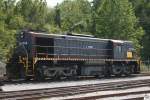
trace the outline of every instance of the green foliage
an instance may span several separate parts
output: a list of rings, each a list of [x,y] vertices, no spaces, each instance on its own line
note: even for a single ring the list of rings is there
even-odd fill
[[[45,26],[47,22],[46,23],[47,15],[47,6],[45,0],[20,0],[16,5],[16,0],[1,0],[0,3],[0,52],[0,60],[6,61],[6,59],[11,53],[12,52],[16,42],[15,37],[17,30],[20,30],[26,28],[32,29],[39,30],[45,29],[46,30],[44,27]]]
[[[14,18],[12,17],[13,13],[14,4],[12,4],[16,1],[14,0],[1,0],[0,3],[0,59],[4,61],[5,59],[6,61],[6,57],[8,54],[9,50],[11,50],[13,48],[14,42],[15,41],[13,37],[14,33],[16,33],[16,31],[10,28],[9,29],[10,23],[10,21]]]
[[[149,29],[150,25],[150,2],[147,0],[93,0],[93,5],[87,0],[65,0],[60,4],[59,4],[54,8],[48,8],[47,4],[45,0],[19,0],[17,3],[16,0],[0,0],[0,60],[5,61],[8,56],[12,52],[16,42],[15,37],[18,30],[24,29],[28,29],[48,31],[50,33],[57,33],[61,34],[65,31],[71,30],[75,32],[86,34],[92,34],[98,37],[105,38],[119,39],[130,40],[134,41],[135,46],[139,51],[141,47],[140,43],[142,37],[144,42],[141,42],[144,46],[144,50],[143,55],[146,57],[150,57],[149,49],[150,41]],[[143,36],[145,30],[146,34]],[[138,20],[137,16],[139,17],[139,22]]]
[[[22,15],[26,23],[25,27],[30,28],[32,28],[33,25],[33,29],[43,29],[43,27],[46,23],[47,12],[47,8],[46,1],[44,0],[21,0],[17,3],[16,8],[16,13],[21,15],[21,17]]]
[[[145,34],[142,38],[141,44],[143,45],[143,48],[141,52],[143,60],[144,59],[150,59],[150,47],[149,49],[150,43],[150,1],[148,0],[130,0],[132,3],[135,9],[136,14],[139,18],[140,24],[143,28],[145,30]]]
[[[91,8],[90,3],[86,0],[65,0],[64,2],[59,5],[58,4],[60,11],[61,15],[61,19],[62,29],[64,31],[68,30],[68,28],[70,28],[75,24],[81,24],[74,30],[77,32],[86,32],[90,31],[88,29],[88,25],[90,24],[91,14],[90,16],[91,12]]]
[[[99,2],[99,6],[96,10],[96,31],[95,35],[99,37],[106,38],[119,39],[128,40],[132,40],[135,44],[136,48],[139,50],[140,48],[139,41],[144,33],[143,29],[142,28],[138,26],[137,21],[138,23],[138,20],[135,15],[134,10],[131,3],[127,0],[101,0],[101,2]]]

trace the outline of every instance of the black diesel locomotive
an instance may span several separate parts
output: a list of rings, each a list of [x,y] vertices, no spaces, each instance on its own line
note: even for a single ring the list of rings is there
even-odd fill
[[[48,34],[40,32],[30,31],[22,31],[20,35],[17,40],[18,40],[17,46],[12,56],[7,64],[6,68],[7,70],[7,76],[10,78],[33,78],[37,79],[54,78],[66,77],[83,76],[105,76],[116,75],[114,76],[129,75],[135,73],[139,73],[140,69],[139,60],[135,57],[135,53],[132,42],[131,41],[127,41],[107,39],[103,39],[95,38],[91,36],[73,35],[72,34],[68,35],[60,35]]]

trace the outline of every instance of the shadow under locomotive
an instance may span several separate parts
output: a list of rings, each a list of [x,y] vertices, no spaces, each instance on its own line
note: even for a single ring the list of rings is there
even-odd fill
[[[66,35],[60,35],[48,34],[40,32],[30,31],[23,31],[18,35],[17,42],[17,46],[7,64],[6,68],[7,70],[7,75],[9,79],[14,79],[18,78],[29,79],[34,78],[32,79],[42,80],[46,78],[50,78],[57,79],[61,77],[65,77],[72,78],[78,76],[97,76],[97,77],[114,75],[117,76],[125,75],[127,76],[131,74],[138,73],[140,72],[140,61],[136,58],[135,53],[132,42],[130,41],[117,40],[107,39],[103,39],[95,38],[91,36],[85,36],[77,34],[73,35],[72,34]]]

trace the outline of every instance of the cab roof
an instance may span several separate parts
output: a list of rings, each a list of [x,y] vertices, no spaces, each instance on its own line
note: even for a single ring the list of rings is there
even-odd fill
[[[40,32],[39,32],[30,31],[26,33],[29,33],[35,36],[36,37],[43,37],[47,38],[45,37],[49,38],[47,37],[51,38],[49,37],[56,38],[70,38],[74,39],[73,38],[80,39],[84,39],[88,40],[86,39],[91,40],[97,40],[101,41],[99,40],[104,41],[112,41],[114,43],[122,43],[120,44],[127,42],[133,43],[131,42],[133,41],[121,40],[107,39],[96,38],[94,37],[89,36],[89,38],[86,34],[86,36],[82,36],[78,35],[79,36],[75,35],[69,35],[55,34],[49,34],[45,32]]]

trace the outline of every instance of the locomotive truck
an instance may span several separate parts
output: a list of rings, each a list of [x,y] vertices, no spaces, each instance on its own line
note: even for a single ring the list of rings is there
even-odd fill
[[[15,49],[11,57],[8,61],[6,68],[7,70],[7,74],[8,78],[12,79],[15,78],[21,78],[32,79],[30,78],[41,80],[48,78],[72,77],[81,76],[95,76],[99,77],[104,76],[109,76],[113,75],[118,76],[125,75],[127,76],[135,73],[139,73],[140,71],[140,65],[135,53],[135,50],[131,41],[118,40],[108,39],[103,39],[92,37],[94,36],[75,34],[60,35],[52,34],[48,34],[44,32],[28,31],[23,31],[18,35],[17,40],[17,44]]]

